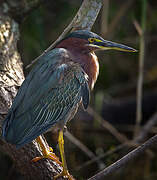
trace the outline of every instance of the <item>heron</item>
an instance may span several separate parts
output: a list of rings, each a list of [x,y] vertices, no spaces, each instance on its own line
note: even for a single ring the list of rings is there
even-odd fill
[[[71,180],[73,179],[68,170],[64,150],[64,141],[63,136],[64,128],[68,122],[72,119],[77,111],[79,106],[82,106],[85,111],[89,105],[90,95],[90,91],[94,88],[99,72],[99,66],[98,59],[95,53],[98,50],[116,50],[128,52],[136,52],[135,49],[128,46],[105,40],[97,34],[87,30],[77,30],[70,33],[59,42],[56,44],[55,48],[46,53],[41,57],[39,59],[35,66],[28,75],[19,89],[17,94],[13,101],[12,105],[4,121],[2,128],[2,137],[9,143],[16,145],[17,148],[21,147],[35,139],[38,143],[42,151],[42,156],[33,158],[33,162],[43,158],[48,158],[54,160],[63,167],[63,171],[54,178],[56,179],[61,176],[64,176]],[[58,157],[54,154],[52,148],[47,148],[42,141],[41,135],[49,130],[57,127],[59,132],[58,141],[61,158],[61,163]]]

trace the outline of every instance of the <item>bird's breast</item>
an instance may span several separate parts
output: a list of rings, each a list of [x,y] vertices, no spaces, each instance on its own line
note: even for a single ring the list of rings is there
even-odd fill
[[[88,76],[88,80],[89,78],[88,82],[90,89],[93,89],[99,73],[99,66],[98,59],[95,53],[93,52],[89,53],[88,55],[86,54],[83,58],[82,56],[81,65],[85,72]]]
[[[92,90],[94,87],[94,85],[97,79],[99,72],[99,66],[98,59],[95,53],[93,53],[95,52],[91,53],[91,58],[88,70],[90,72],[86,73],[89,74],[89,85],[91,88]]]
[[[85,72],[88,76],[88,82],[90,89],[93,89],[99,73],[99,66],[98,59],[95,53],[93,52],[88,53],[84,53],[78,52],[80,53],[73,53],[76,55],[72,57],[72,59],[73,61],[79,63]]]

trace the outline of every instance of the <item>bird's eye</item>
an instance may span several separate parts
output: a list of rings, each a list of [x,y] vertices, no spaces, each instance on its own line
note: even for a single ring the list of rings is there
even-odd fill
[[[94,38],[90,38],[88,39],[90,43],[92,43],[96,40]]]

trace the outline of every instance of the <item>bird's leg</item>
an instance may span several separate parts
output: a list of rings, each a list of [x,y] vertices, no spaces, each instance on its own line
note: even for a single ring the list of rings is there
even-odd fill
[[[69,173],[67,167],[66,158],[65,160],[64,146],[63,131],[64,130],[60,130],[59,133],[58,141],[59,145],[59,147],[61,158],[63,169],[63,171],[59,174],[54,177],[54,179],[58,179],[57,178],[62,176],[65,177],[66,177],[70,180],[75,180],[73,178]]]
[[[39,145],[41,149],[43,156],[33,158],[32,161],[35,162],[36,162],[41,159],[46,158],[51,159],[57,163],[57,164],[62,165],[62,164],[59,160],[59,159],[55,154],[54,152],[53,154],[53,150],[50,146],[48,150],[46,146],[47,145],[45,145],[41,136],[40,136],[36,138],[36,141]]]

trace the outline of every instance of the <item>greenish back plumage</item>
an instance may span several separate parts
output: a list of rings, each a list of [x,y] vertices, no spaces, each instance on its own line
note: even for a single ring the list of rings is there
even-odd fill
[[[31,141],[40,135],[45,132],[50,128],[58,123],[62,123],[64,125],[68,120],[73,110],[81,100],[85,109],[87,108],[89,101],[89,90],[87,81],[87,76],[79,64],[70,61],[70,56],[66,50],[61,48],[59,48],[51,51],[41,58],[35,68],[29,74],[20,88],[11,108],[3,125],[3,131],[2,135],[7,141],[17,146],[21,146]]]

